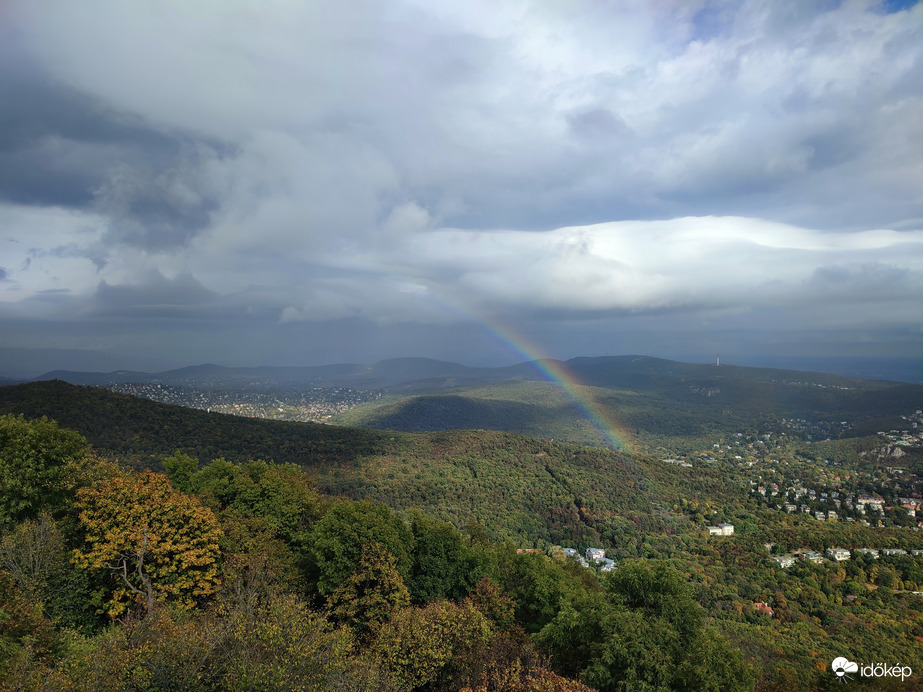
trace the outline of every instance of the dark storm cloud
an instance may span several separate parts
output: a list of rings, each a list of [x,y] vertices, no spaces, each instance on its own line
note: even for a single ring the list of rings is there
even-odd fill
[[[50,205],[101,211],[111,219],[107,243],[124,243],[155,249],[182,244],[206,225],[215,201],[195,188],[184,172],[222,148],[214,140],[202,142],[150,127],[137,116],[116,110],[99,99],[66,85],[29,60],[11,60],[12,46],[0,49],[0,155],[0,201],[39,206]]]
[[[817,268],[807,284],[808,290],[814,294],[828,299],[838,296],[848,296],[854,303],[883,301],[899,299],[909,295],[919,295],[923,290],[923,284],[920,275],[905,268],[878,262],[868,262],[852,265],[826,265]]]
[[[0,72],[0,168],[0,198],[17,203],[86,206],[94,200],[93,192],[105,179],[105,170],[119,161],[115,148],[106,149],[104,145],[114,143],[127,144],[122,127],[105,127],[106,120],[93,105],[91,99],[66,88],[52,86],[44,76],[36,72],[15,74],[8,68]]]
[[[119,285],[111,285],[103,280],[96,291],[96,299],[99,305],[111,307],[128,307],[155,304],[191,305],[213,301],[216,297],[215,293],[206,289],[199,281],[188,275],[181,275],[173,279],[168,279],[158,272],[153,271],[136,283]]]
[[[0,196],[9,201],[31,204],[50,204],[70,206],[87,206],[94,200],[94,192],[106,179],[106,171],[134,151],[135,158],[162,157],[165,148],[173,148],[170,140],[146,129],[120,122],[98,100],[52,80],[39,67],[11,60],[8,47],[0,55],[7,59],[0,71],[0,172]]]
[[[262,329],[276,325],[282,304],[270,302],[272,309],[266,310],[266,299],[255,296],[245,306],[209,290],[190,275],[182,274],[169,279],[154,270],[127,283],[113,285],[103,280],[90,295],[81,295],[66,289],[53,289],[40,291],[15,305],[0,305],[0,320],[7,322],[33,322],[45,329],[62,334],[72,334],[91,325],[90,330],[102,336],[121,332],[127,323],[134,330],[147,333],[152,329],[166,329],[170,331],[209,329],[206,325],[234,325],[245,330],[257,325]],[[24,333],[30,331],[20,326],[19,330]]]
[[[108,244],[122,244],[154,251],[183,246],[209,223],[211,213],[218,207],[218,202],[200,183],[191,172],[201,165],[203,160],[214,157],[216,152],[206,147],[178,146],[174,156],[158,167],[148,162],[136,165],[122,163],[112,169],[107,179],[94,192],[93,210],[108,216],[109,224],[104,240]]]

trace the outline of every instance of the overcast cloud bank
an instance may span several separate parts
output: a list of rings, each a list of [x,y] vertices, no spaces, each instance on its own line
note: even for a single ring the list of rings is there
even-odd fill
[[[0,7],[0,347],[87,349],[164,362],[297,363],[421,355],[476,361],[513,358],[475,324],[500,321],[560,358],[632,350],[679,357],[718,350],[850,355],[919,355],[923,341],[923,56],[923,7],[915,3],[842,2],[466,3],[188,3],[15,0]]]

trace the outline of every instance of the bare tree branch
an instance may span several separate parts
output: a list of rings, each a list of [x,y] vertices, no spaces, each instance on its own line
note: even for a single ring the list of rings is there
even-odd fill
[[[111,570],[120,572],[123,581],[130,591],[145,598],[147,613],[152,615],[154,608],[154,597],[152,583],[149,576],[143,570],[144,559],[147,549],[148,541],[147,528],[145,527],[143,533],[143,540],[140,552],[121,553],[116,564],[106,564]],[[135,571],[145,590],[138,589],[128,578],[128,565],[131,560],[137,560]]]

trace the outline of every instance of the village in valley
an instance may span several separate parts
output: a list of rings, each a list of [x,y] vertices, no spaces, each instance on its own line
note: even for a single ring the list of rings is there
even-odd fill
[[[295,389],[279,387],[275,382],[270,382],[235,388],[212,388],[192,386],[182,386],[152,382],[112,383],[105,387],[111,391],[201,410],[245,417],[304,422],[326,423],[332,416],[348,410],[360,404],[379,399],[382,392],[344,387],[311,387]]]

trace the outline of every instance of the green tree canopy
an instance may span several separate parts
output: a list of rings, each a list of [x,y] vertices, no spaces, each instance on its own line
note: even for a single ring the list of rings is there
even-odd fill
[[[472,589],[471,574],[474,565],[465,540],[459,531],[449,523],[431,518],[419,511],[411,512],[411,531],[413,535],[413,564],[408,585],[414,603],[423,604],[441,598],[458,599],[463,597]]]
[[[46,510],[57,516],[64,512],[72,501],[75,490],[87,480],[92,458],[88,457],[86,440],[76,432],[58,427],[57,423],[45,418],[29,421],[22,416],[0,415],[0,529],[6,529],[19,520],[37,517],[40,511]]]
[[[470,652],[482,649],[492,636],[491,623],[481,612],[467,601],[457,604],[439,599],[421,608],[414,607],[402,610],[383,628],[373,647],[373,653],[390,676],[395,688],[401,691],[420,689],[458,689],[458,685],[434,685],[437,678],[451,675],[453,659],[465,657]]]
[[[752,689],[752,672],[743,662],[740,654],[715,632],[705,628],[702,608],[694,600],[688,585],[674,569],[663,563],[638,560],[624,563],[605,582],[606,594],[587,592],[565,601],[555,617],[535,636],[538,646],[550,654],[558,670],[576,676],[601,692],[692,690],[715,691]]]
[[[344,501],[334,504],[314,526],[310,538],[310,552],[317,570],[317,586],[321,595],[328,596],[354,572],[360,561],[367,545],[375,542],[394,556],[396,563],[395,568],[404,581],[409,577],[412,563],[413,536],[403,520],[384,505],[370,501],[349,502]]]
[[[303,470],[294,464],[276,464],[260,460],[236,464],[223,459],[216,459],[198,471],[195,459],[180,453],[164,460],[164,467],[172,483],[183,492],[196,494],[208,505],[217,510],[230,508],[245,516],[263,518],[276,535],[291,545],[303,546],[311,526],[320,514],[323,503],[311,480]]]

